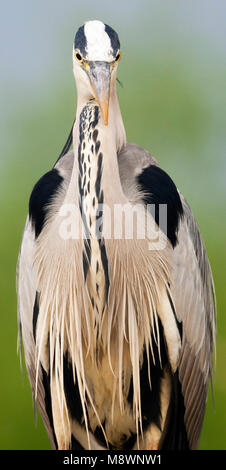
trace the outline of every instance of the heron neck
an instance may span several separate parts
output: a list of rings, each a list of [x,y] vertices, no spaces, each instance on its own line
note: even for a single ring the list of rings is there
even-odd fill
[[[126,136],[116,92],[114,89],[110,97],[109,108],[109,117],[108,126],[104,125],[103,118],[98,105],[95,101],[89,101],[86,103],[78,101],[78,105],[73,136],[73,142],[75,157],[74,167],[77,165],[77,172],[80,177],[80,181],[90,181],[89,189],[99,185],[103,191],[105,196],[105,202],[111,203],[118,202],[124,198],[120,180],[117,155],[120,150],[126,143]],[[79,188],[80,194],[83,191],[81,187]]]
[[[119,105],[117,93],[115,84],[114,83],[111,93],[109,103],[109,115],[108,126],[104,125],[103,118],[100,112],[98,123],[98,127],[101,131],[102,135],[102,144],[110,138],[112,147],[116,150],[117,154],[126,143],[126,134]],[[88,102],[82,97],[78,97],[78,101],[76,115],[76,120],[75,127],[79,127],[80,118],[82,111],[87,104],[91,106],[97,104],[94,100]]]

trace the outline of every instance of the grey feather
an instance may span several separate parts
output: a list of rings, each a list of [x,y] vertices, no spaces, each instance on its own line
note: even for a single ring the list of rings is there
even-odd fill
[[[174,251],[173,278],[174,282],[172,288],[177,314],[183,325],[183,338],[181,355],[179,367],[179,377],[182,384],[182,390],[185,402],[185,423],[191,448],[197,448],[201,431],[204,415],[208,389],[208,383],[212,376],[213,354],[215,347],[216,325],[216,303],[213,280],[211,270],[206,252],[199,229],[191,210],[184,198],[181,196],[184,212],[184,217],[180,226],[178,238],[179,242]]]
[[[177,315],[183,326],[183,339],[179,369],[179,375],[185,402],[185,424],[191,448],[197,448],[199,440],[204,416],[209,382],[212,376],[213,358],[215,348],[216,326],[216,302],[213,278],[209,262],[197,223],[189,206],[184,197],[180,194],[183,206],[184,214],[178,234],[178,246],[174,249],[173,260],[173,282],[172,289]],[[127,195],[133,196],[136,192],[135,181],[135,176],[150,164],[157,165],[156,160],[145,150],[134,144],[128,143],[118,155],[120,173],[122,186]]]
[[[33,334],[32,320],[33,318],[33,309],[35,301],[36,289],[36,275],[33,264],[33,255],[35,247],[34,234],[29,219],[27,219],[22,239],[20,251],[18,259],[17,276],[18,310],[18,315],[19,335],[18,342],[21,348],[21,335],[23,339],[25,357],[25,361],[32,390],[34,405],[37,406],[40,412],[48,434],[53,448],[55,447],[52,428],[47,413],[45,403],[45,392],[42,381],[42,374],[41,370],[39,371],[37,387],[37,391],[35,385],[36,375],[35,352],[35,344]]]

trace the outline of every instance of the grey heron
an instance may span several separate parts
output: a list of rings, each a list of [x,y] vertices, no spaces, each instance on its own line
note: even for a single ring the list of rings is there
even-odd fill
[[[25,360],[34,400],[40,412],[53,448],[60,449],[197,449],[205,411],[208,387],[212,374],[216,329],[216,303],[211,269],[198,226],[188,204],[169,176],[147,150],[127,141],[116,90],[117,69],[121,56],[118,34],[109,26],[100,21],[88,21],[77,30],[73,46],[73,68],[77,90],[77,107],[75,121],[67,142],[56,164],[36,183],[30,197],[29,212],[24,230],[18,262],[18,315],[19,337],[23,342]],[[167,225],[161,224],[161,210],[166,207]],[[126,216],[130,213],[128,234],[126,228]],[[138,229],[142,229],[143,236],[137,236]]]

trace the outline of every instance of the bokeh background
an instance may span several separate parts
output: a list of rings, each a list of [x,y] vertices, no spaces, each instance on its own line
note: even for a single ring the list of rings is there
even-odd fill
[[[49,442],[39,415],[35,427],[31,394],[25,370],[22,377],[17,354],[17,331],[15,277],[17,257],[31,190],[37,179],[53,165],[64,144],[75,114],[76,94],[72,70],[72,44],[76,29],[88,19],[100,19],[114,27],[120,35],[123,56],[119,68],[119,77],[123,84],[118,90],[128,140],[141,145],[153,153],[163,167],[172,177],[191,205],[202,232],[211,263],[216,287],[218,310],[217,357],[214,379],[214,404],[209,394],[205,420],[199,449],[226,449],[226,318],[225,314],[226,224],[226,154],[226,26],[226,2],[222,0],[127,0],[110,2],[98,0],[40,0],[8,0],[0,2],[0,85],[1,89],[0,138],[0,208],[1,212],[0,251],[0,449],[50,449]]]

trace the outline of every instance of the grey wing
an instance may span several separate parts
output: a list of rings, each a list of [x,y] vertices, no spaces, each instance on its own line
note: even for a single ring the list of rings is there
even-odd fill
[[[184,418],[187,435],[190,448],[197,448],[201,431],[204,415],[209,382],[212,373],[213,355],[215,347],[216,323],[216,304],[214,286],[211,270],[208,259],[198,226],[188,204],[180,193],[183,210],[183,216],[180,220],[177,236],[178,243],[173,250],[173,264],[172,283],[171,287],[177,316],[182,325],[183,336],[179,367],[179,379],[181,383],[185,407]],[[137,177],[143,170],[151,165],[158,165],[155,159],[145,150],[133,144],[127,143],[118,156],[120,173],[122,185],[125,192],[131,200],[135,200],[137,194],[139,196],[135,182]],[[150,188],[151,193],[153,188]]]
[[[178,243],[174,250],[173,267],[173,281],[172,290],[178,319],[182,322],[183,336],[179,370],[179,379],[181,383],[185,407],[185,424],[190,448],[197,449],[204,416],[209,382],[212,374],[213,354],[215,346],[216,322],[216,306],[214,286],[211,270],[199,229],[190,208],[181,195],[184,213],[178,232]]]
[[[36,275],[34,263],[36,246],[35,233],[34,229],[28,216],[27,218],[22,239],[17,268],[17,286],[18,308],[18,343],[20,347],[23,340],[23,345],[25,360],[34,400],[40,412],[50,439],[53,449],[56,443],[55,439],[51,406],[51,400],[47,370],[46,372],[43,368],[38,371],[37,390],[36,387],[36,363],[35,356],[36,352],[35,343],[35,324],[37,320],[38,296],[40,295],[36,291]],[[60,158],[55,167],[66,183],[69,182],[73,164],[73,151]]]
[[[35,247],[34,232],[31,226],[29,219],[27,218],[23,236],[18,260],[17,277],[18,314],[19,344],[21,348],[21,341],[23,341],[23,346],[26,366],[32,390],[33,399],[40,412],[50,439],[53,448],[55,447],[51,416],[52,415],[48,415],[49,411],[47,404],[49,399],[48,392],[45,388],[45,382],[44,371],[40,370],[38,375],[37,390],[36,389],[36,375],[35,352],[34,329],[34,316],[36,293],[36,277],[33,264]]]

